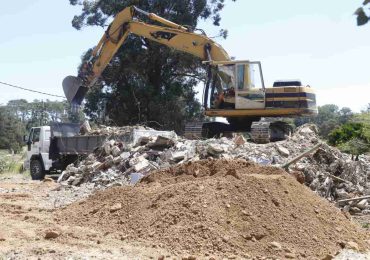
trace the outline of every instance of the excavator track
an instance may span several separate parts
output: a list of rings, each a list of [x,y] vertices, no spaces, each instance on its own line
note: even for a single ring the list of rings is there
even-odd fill
[[[251,133],[250,131],[251,140],[256,143],[260,143],[260,144],[278,141],[284,140],[289,136],[292,134],[293,130],[292,126],[288,123],[283,121],[277,121],[269,122],[265,121],[262,121],[258,122],[253,122],[251,126]]]
[[[262,144],[265,143],[269,143],[270,141],[270,122],[253,122],[251,126],[251,130],[250,133],[251,139],[253,142]]]

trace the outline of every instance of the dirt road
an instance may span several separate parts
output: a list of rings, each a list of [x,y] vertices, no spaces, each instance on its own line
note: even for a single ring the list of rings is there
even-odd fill
[[[127,243],[119,237],[103,233],[97,230],[92,227],[88,228],[84,227],[63,225],[56,224],[53,218],[54,204],[59,201],[54,197],[58,194],[58,184],[51,182],[44,182],[32,181],[21,175],[15,175],[5,178],[0,176],[0,259],[94,259],[144,259],[157,258],[162,255],[167,256],[167,252],[159,248],[152,248],[151,245]],[[53,231],[57,233],[59,237],[52,239],[46,239],[45,236],[48,231]]]

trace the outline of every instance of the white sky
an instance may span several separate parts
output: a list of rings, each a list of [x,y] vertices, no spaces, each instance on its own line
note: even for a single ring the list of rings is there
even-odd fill
[[[316,90],[318,105],[333,103],[341,107],[347,106],[356,111],[363,109],[370,100],[370,24],[362,27],[356,27],[353,11],[363,2],[356,0],[313,0],[309,1],[285,0],[276,1],[272,0],[263,1],[237,0],[236,2],[226,1],[226,7],[222,14],[221,27],[229,30],[229,36],[226,40],[216,39],[230,55],[239,59],[258,60],[262,62],[265,81],[269,87],[276,79],[301,79],[304,84],[308,84]],[[66,75],[75,75],[83,52],[97,43],[104,30],[97,27],[89,27],[77,32],[70,24],[74,14],[79,14],[81,9],[69,5],[69,0],[19,0],[3,2],[0,11],[0,22],[2,26],[0,40],[0,81],[63,96],[61,82]],[[24,98],[30,101],[34,99],[45,99],[49,97],[10,88],[0,85],[0,103],[5,104],[8,100]],[[199,27],[204,29],[211,37],[218,30],[209,23],[200,22]]]

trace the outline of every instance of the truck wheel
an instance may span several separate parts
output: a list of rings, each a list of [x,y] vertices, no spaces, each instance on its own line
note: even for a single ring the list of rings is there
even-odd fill
[[[41,160],[32,160],[30,163],[30,173],[33,181],[34,180],[41,180],[43,179],[45,175],[42,164],[40,161]]]

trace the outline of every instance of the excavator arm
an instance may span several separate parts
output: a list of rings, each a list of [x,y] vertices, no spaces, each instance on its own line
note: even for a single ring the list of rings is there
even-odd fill
[[[90,60],[83,65],[78,76],[79,77],[70,76],[66,77],[63,82],[63,88],[68,101],[75,105],[80,105],[88,89],[93,86],[111,60],[130,34],[133,34],[193,55],[199,58],[203,61],[230,61],[229,56],[223,48],[204,34],[194,33],[187,28],[167,20],[154,14],[145,12],[134,6],[131,6],[118,13],[102,37],[98,44],[94,49]],[[137,19],[138,14],[144,15],[150,19],[163,25],[147,24]]]

